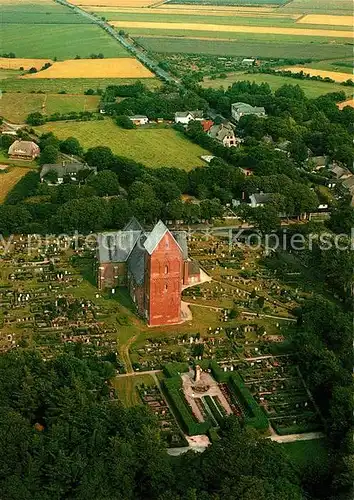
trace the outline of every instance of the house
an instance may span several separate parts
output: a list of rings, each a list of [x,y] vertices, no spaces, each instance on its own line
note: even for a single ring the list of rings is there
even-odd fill
[[[237,147],[241,143],[240,139],[235,136],[234,130],[232,126],[229,122],[226,122],[218,125],[214,125],[208,130],[208,135],[220,143],[225,147]]]
[[[201,110],[195,110],[197,111],[192,111],[176,112],[175,115],[175,123],[180,123],[184,125],[188,125],[190,121],[202,121],[203,119],[203,111]]]
[[[256,62],[256,60],[254,58],[244,58],[241,63],[244,66],[248,66],[246,67],[254,66]]]
[[[354,175],[351,176],[343,181],[342,184],[349,193],[349,194],[351,197],[351,206],[354,206]]]
[[[98,234],[98,249],[97,253],[98,265],[98,286],[100,290],[114,289],[120,286],[126,287],[136,307],[138,314],[146,320],[149,326],[157,326],[177,324],[181,322],[181,295],[183,287],[200,281],[200,271],[198,263],[189,259],[186,232],[182,231],[173,232],[169,231],[162,221],[158,222],[151,231],[145,231],[138,221],[133,218],[121,231]]]
[[[144,125],[150,122],[147,116],[141,115],[132,115],[134,116],[129,116],[129,119],[136,125]]]
[[[256,193],[251,195],[250,196],[250,205],[252,208],[261,207],[268,203],[271,199],[272,194],[270,193]]]
[[[201,123],[204,132],[207,133],[214,124],[215,123],[211,120],[203,120],[199,123]]]
[[[334,164],[330,167],[330,171],[334,177],[338,180],[344,180],[352,176],[353,174],[347,169],[336,164]]]
[[[253,175],[253,170],[249,168],[242,168],[240,167],[241,172],[246,176],[249,176]]]
[[[90,175],[96,175],[97,171],[96,167],[91,167],[86,164],[76,163],[68,163],[64,162],[60,164],[47,164],[43,165],[40,174],[40,181],[45,182],[49,185],[55,185],[63,183],[65,177],[69,176],[72,181],[77,181],[79,176],[79,172],[82,172],[82,176],[86,178]],[[53,172],[53,176],[49,175]]]
[[[8,154],[11,159],[31,161],[38,157],[40,153],[40,148],[36,143],[32,141],[27,141],[17,140],[9,147]]]
[[[265,108],[263,107],[255,107],[250,105],[250,104],[239,102],[238,102],[231,105],[231,112],[233,119],[237,121],[238,122],[241,118],[242,116],[253,115],[259,117],[265,117],[266,115]]]
[[[309,157],[306,161],[307,166],[311,168],[313,169],[311,170],[320,170],[328,165],[328,158],[325,156],[312,156],[314,157]]]

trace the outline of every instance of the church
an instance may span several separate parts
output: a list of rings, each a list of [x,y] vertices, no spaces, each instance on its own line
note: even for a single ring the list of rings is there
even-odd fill
[[[98,234],[98,286],[100,290],[114,289],[121,286],[127,287],[139,315],[146,320],[149,326],[159,326],[177,324],[181,322],[181,294],[184,287],[200,282],[200,269],[198,263],[189,259],[188,254],[187,236],[185,231],[169,231],[163,222],[159,221],[151,231],[145,231],[136,219],[132,218],[123,230],[115,232],[107,232]]]

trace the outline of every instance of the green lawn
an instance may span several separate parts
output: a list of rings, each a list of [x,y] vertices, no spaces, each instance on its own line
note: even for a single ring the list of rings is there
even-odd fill
[[[131,84],[137,81],[134,79],[77,79],[25,79],[13,78],[14,75],[8,75],[8,71],[4,74],[7,80],[3,80],[1,86],[3,91],[9,92],[22,92],[27,93],[34,92],[57,93],[63,91],[67,92],[69,94],[84,94],[85,91],[89,89],[104,89],[110,85],[116,85]],[[145,78],[141,81],[149,88],[156,88],[161,86],[161,82],[156,78]]]
[[[346,87],[339,84],[322,82],[309,80],[300,80],[289,77],[277,76],[275,75],[261,74],[233,73],[224,79],[220,79],[212,80],[207,77],[204,81],[203,86],[207,87],[218,88],[222,86],[226,88],[236,81],[248,80],[259,84],[260,83],[264,82],[269,84],[273,91],[285,84],[298,85],[303,89],[307,97],[311,98],[315,98],[321,95],[332,92],[345,91],[348,96],[352,95],[351,87]]]
[[[49,123],[37,128],[38,132],[44,132],[53,131],[61,140],[71,136],[76,137],[85,148],[101,145],[109,146],[115,154],[129,158],[153,168],[165,166],[189,170],[195,167],[205,165],[199,157],[209,152],[187,140],[179,133],[171,128],[139,128],[135,130],[126,130],[119,127],[109,118],[103,121],[85,122],[59,122]]]
[[[40,26],[28,24],[2,24],[2,28],[0,48],[0,53],[14,52],[17,57],[34,58],[49,58],[53,59],[55,56],[58,60],[73,59],[77,54],[83,58],[87,58],[93,53],[103,53],[105,57],[129,57],[128,52],[116,41],[101,29],[97,26],[88,24],[55,24],[51,25],[45,24]]]
[[[0,115],[9,120],[16,123],[20,123],[24,121],[29,113],[40,112],[49,115],[57,112],[62,113],[73,111],[77,112],[82,111],[96,111],[98,107],[100,98],[99,96],[74,95],[42,94],[31,94],[4,93],[0,102]]]
[[[139,385],[145,384],[147,386],[154,386],[156,385],[152,376],[144,374],[125,377],[117,377],[111,381],[112,384],[116,390],[119,398],[126,407],[130,407],[138,404],[142,404],[142,401],[140,397],[137,389]]]
[[[286,37],[275,35],[278,38],[274,40],[274,36],[260,35],[249,35],[241,33],[224,33],[229,40],[202,40],[197,38],[205,36],[210,38],[211,34],[207,32],[192,33],[192,35],[188,35],[188,32],[181,33],[181,37],[169,33],[170,36],[159,36],[156,30],[151,30],[153,36],[149,37],[145,36],[136,36],[137,41],[142,44],[145,48],[154,52],[165,53],[176,53],[205,54],[225,56],[268,58],[289,58],[306,59],[310,57],[315,60],[350,58],[352,55],[352,47],[348,45],[333,43],[319,43],[318,40],[312,43],[308,36],[302,40],[294,39],[286,41]],[[235,35],[234,40],[230,40],[231,35]],[[188,38],[188,36],[195,36],[196,38]],[[131,34],[135,30],[128,30]]]
[[[324,465],[328,458],[328,452],[326,447],[326,443],[324,439],[314,439],[316,440],[300,441],[280,444],[283,450],[295,466],[301,470],[304,470],[312,464],[316,463]]]

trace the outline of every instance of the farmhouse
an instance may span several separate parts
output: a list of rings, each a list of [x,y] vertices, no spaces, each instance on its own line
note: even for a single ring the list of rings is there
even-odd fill
[[[96,167],[91,167],[85,164],[77,163],[67,163],[63,162],[62,164],[45,164],[42,168],[40,174],[40,181],[45,182],[49,185],[53,185],[62,184],[65,178],[70,178],[71,181],[76,181],[80,179],[86,179],[90,175],[96,175],[97,171]]]
[[[184,125],[188,125],[190,121],[202,121],[203,119],[203,111],[201,110],[195,110],[197,111],[193,111],[177,112],[175,114],[175,123],[180,123]]]
[[[265,108],[263,107],[255,107],[248,104],[246,103],[238,102],[231,105],[231,113],[233,118],[238,122],[241,118],[242,116],[253,115],[258,117],[262,117],[266,116]]]
[[[239,146],[240,141],[235,135],[234,130],[232,126],[228,121],[219,125],[214,125],[209,129],[208,134],[209,136],[219,142],[225,147],[235,147]]]
[[[252,58],[244,58],[241,63],[244,66],[251,67],[249,66],[254,66],[256,62],[256,60]]]
[[[347,169],[336,164],[333,164],[330,169],[330,171],[334,177],[338,180],[344,180],[352,176],[353,174]]]
[[[40,153],[40,149],[36,143],[32,141],[27,141],[17,140],[9,147],[8,154],[11,159],[31,161],[38,157]]]
[[[129,116],[129,119],[136,125],[144,125],[150,122],[147,116],[141,115],[135,115],[133,116]]]
[[[200,282],[200,271],[198,263],[188,259],[188,252],[186,232],[170,232],[162,221],[158,222],[151,232],[146,232],[137,220],[133,218],[122,231],[98,234],[98,289],[109,289],[114,290],[118,285],[127,287],[139,315],[145,319],[150,326],[158,326],[181,323],[181,298],[182,286]]]
[[[354,206],[354,175],[352,175],[352,176],[344,180],[342,184],[349,193],[349,194],[351,198],[351,206]]]

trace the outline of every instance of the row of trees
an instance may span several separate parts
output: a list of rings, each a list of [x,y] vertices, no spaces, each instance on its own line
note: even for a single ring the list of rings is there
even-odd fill
[[[259,498],[259,500],[301,500],[303,495],[297,475],[284,455],[279,445],[258,437],[255,432],[248,431],[239,424],[236,418],[229,418],[220,433],[222,438],[201,454],[189,453],[179,458],[169,458],[162,442],[156,421],[151,412],[142,406],[125,409],[114,397],[107,382],[115,374],[110,362],[90,358],[84,359],[67,354],[45,361],[37,353],[18,350],[0,356],[0,391],[2,402],[0,413],[0,432],[2,447],[0,462],[0,481],[2,496],[8,500],[51,500],[55,498],[68,498],[79,500],[215,500],[219,498],[226,500]]]

